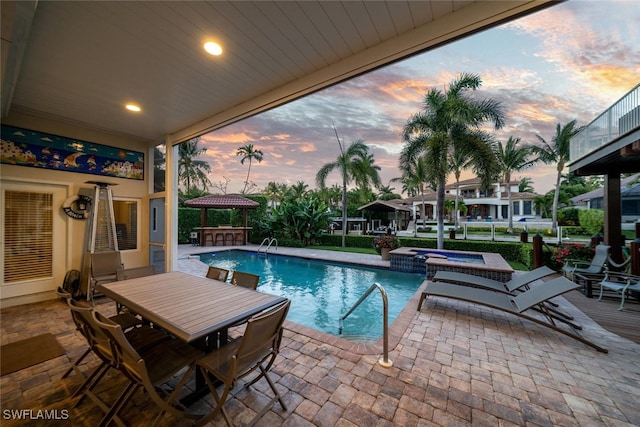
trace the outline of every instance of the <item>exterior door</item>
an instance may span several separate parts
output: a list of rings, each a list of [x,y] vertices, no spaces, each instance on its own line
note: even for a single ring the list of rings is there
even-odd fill
[[[33,302],[50,298],[51,292],[61,285],[66,271],[67,259],[68,221],[73,221],[61,212],[66,198],[68,187],[64,185],[58,185],[42,182],[25,182],[10,180],[2,180],[0,190],[0,261],[2,265],[2,277],[0,277],[0,300],[4,306]]]
[[[149,264],[155,266],[156,273],[165,272],[165,200],[164,196],[159,198],[150,198],[149,215],[149,228]]]

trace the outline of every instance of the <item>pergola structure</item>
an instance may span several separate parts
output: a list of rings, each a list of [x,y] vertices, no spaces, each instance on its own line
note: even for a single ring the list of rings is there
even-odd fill
[[[259,207],[259,203],[239,195],[209,195],[185,201],[184,205],[188,207],[201,208],[200,225],[201,229],[208,227],[207,221],[208,215],[208,209],[242,209],[242,225],[244,233],[243,243],[247,242],[247,209],[255,209]],[[202,231],[200,242],[204,242]]]

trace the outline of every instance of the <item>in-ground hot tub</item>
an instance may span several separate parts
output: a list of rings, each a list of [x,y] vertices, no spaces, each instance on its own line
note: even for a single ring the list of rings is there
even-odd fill
[[[450,271],[470,274],[504,282],[511,280],[514,271],[501,255],[494,253],[428,249],[423,248],[401,247],[390,252],[390,264],[391,270],[415,273],[421,273],[426,272],[426,278],[430,279],[439,271]]]

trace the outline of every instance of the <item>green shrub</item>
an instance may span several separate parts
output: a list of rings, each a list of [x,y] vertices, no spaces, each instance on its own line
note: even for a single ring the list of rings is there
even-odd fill
[[[604,211],[599,209],[589,209],[587,210],[580,210],[579,215],[580,225],[591,235],[602,232],[604,227]]]

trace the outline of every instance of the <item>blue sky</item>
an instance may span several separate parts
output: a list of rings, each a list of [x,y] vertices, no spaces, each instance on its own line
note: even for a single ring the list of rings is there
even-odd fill
[[[238,147],[250,144],[264,153],[264,161],[253,164],[250,179],[259,191],[270,181],[292,185],[301,180],[315,189],[315,175],[321,166],[336,159],[339,151],[332,126],[334,122],[343,143],[359,139],[370,145],[384,185],[388,185],[390,179],[399,176],[398,155],[402,148],[401,131],[408,118],[420,110],[425,93],[433,87],[443,89],[462,72],[478,74],[484,80],[478,95],[501,101],[507,114],[506,127],[493,134],[501,142],[511,136],[521,138],[523,142],[537,143],[536,133],[549,141],[555,133],[556,124],[578,119],[578,125],[586,125],[640,82],[640,5],[634,1],[591,1],[571,0],[534,14],[388,66],[203,136],[200,142],[207,148],[206,159],[212,166],[211,181],[216,185],[228,179],[227,193],[237,192],[242,189],[248,164],[241,165],[236,153]],[[555,165],[540,165],[514,175],[516,179],[530,176],[537,192],[543,194],[552,189],[555,182]],[[337,172],[329,176],[328,184],[339,183],[339,178]],[[213,186],[208,191],[215,193],[221,191]],[[398,193],[402,185],[393,184]],[[462,179],[473,177],[468,172]]]

